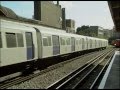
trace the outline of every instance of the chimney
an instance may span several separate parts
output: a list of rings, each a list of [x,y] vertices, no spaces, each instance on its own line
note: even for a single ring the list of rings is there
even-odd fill
[[[66,30],[66,23],[65,12],[65,8],[62,8],[62,29]]]
[[[42,21],[41,20],[41,1],[34,1],[34,19]]]

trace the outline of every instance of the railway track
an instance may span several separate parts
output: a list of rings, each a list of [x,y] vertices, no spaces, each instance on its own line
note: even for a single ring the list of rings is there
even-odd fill
[[[57,66],[53,68],[51,68],[48,70],[49,69],[45,70],[44,70],[41,72],[38,71],[38,73],[34,73],[27,76],[21,76],[21,74],[18,78],[18,76],[15,78],[8,80],[7,80],[0,82],[0,89],[4,89],[12,86],[26,81],[30,79],[38,76],[44,73],[52,70],[52,69],[59,68]],[[62,63],[67,63],[72,61],[78,58],[84,57],[88,55],[90,55],[94,53],[96,52],[94,52],[92,53],[90,53],[83,55],[80,56],[67,61],[61,62]],[[86,64],[87,66],[90,61],[87,63]],[[84,64],[83,68],[85,66]],[[96,56],[96,58],[97,58],[97,57]],[[92,60],[91,59],[91,61],[92,61]]]
[[[91,60],[81,67],[80,67],[76,70],[67,75],[54,83],[51,85],[46,88],[48,89],[92,89],[97,88],[98,82],[100,82],[100,79],[102,75],[107,67],[109,62],[110,62],[111,58],[111,57],[114,53],[115,49],[111,49],[113,50],[109,50],[97,56],[93,59]]]

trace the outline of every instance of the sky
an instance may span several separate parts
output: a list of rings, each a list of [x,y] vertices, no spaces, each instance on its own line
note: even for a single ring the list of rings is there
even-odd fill
[[[91,26],[95,25],[96,26],[100,26],[104,28],[105,29],[112,29],[114,25],[113,22],[110,12],[107,1],[61,1],[59,2],[62,7],[66,9],[66,19],[71,19],[75,20],[75,27],[78,28],[76,27],[81,27],[83,25],[87,25]],[[32,18],[32,17],[34,14],[34,10],[33,1],[1,1],[1,5],[9,8],[13,10],[16,14],[21,16],[24,17],[28,18]],[[56,4],[56,1],[53,2]]]

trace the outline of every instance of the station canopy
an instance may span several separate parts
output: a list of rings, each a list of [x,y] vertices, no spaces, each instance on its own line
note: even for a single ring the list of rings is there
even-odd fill
[[[120,1],[108,1],[108,3],[110,10],[113,21],[115,26],[115,30],[120,32]]]

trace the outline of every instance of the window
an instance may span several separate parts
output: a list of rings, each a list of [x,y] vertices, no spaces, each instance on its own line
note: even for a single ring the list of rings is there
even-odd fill
[[[59,46],[59,36],[54,35],[52,36],[53,42],[53,46]]]
[[[70,45],[70,39],[69,37],[66,41],[67,45]]]
[[[2,48],[2,42],[1,31],[0,34],[0,48]]]
[[[92,48],[92,40],[90,38],[90,48]]]
[[[82,49],[84,49],[85,43],[84,38],[82,38]]]
[[[26,41],[27,47],[32,46],[33,46],[32,33],[28,32],[26,34]]]
[[[49,36],[45,37],[43,37],[43,45],[46,46],[51,46],[51,37]]]
[[[18,47],[24,47],[23,42],[23,35],[21,33],[17,33],[17,35]]]
[[[48,43],[47,38],[43,38],[43,44],[44,46],[48,46]]]
[[[65,45],[65,41],[61,36],[60,41],[61,39],[61,45]]]
[[[81,38],[79,41],[79,44],[81,44]]]
[[[51,37],[50,36],[46,37],[48,38],[48,45],[51,46]]]
[[[78,40],[76,40],[76,45],[78,45]]]
[[[75,38],[73,37],[71,37],[71,45],[73,45],[74,47],[75,43]]]
[[[96,48],[97,41],[95,39],[95,46]]]
[[[17,46],[16,41],[16,37],[15,33],[6,33],[6,37],[7,45],[8,48],[16,47]]]

